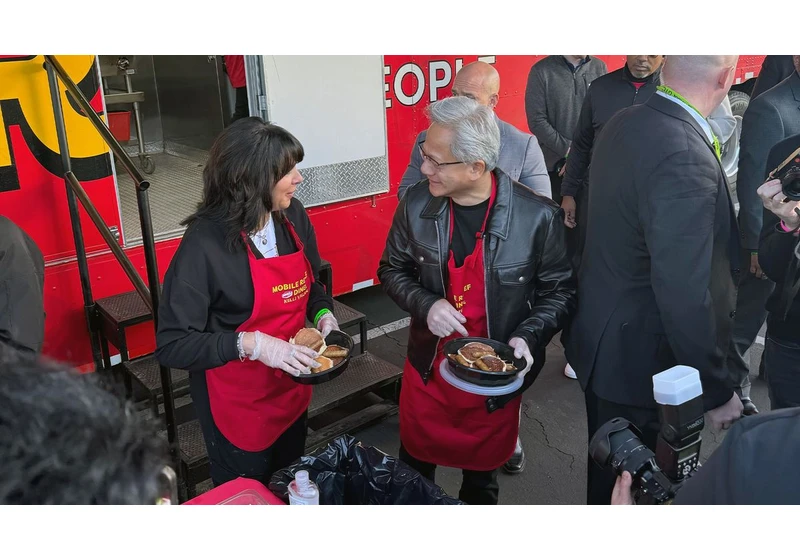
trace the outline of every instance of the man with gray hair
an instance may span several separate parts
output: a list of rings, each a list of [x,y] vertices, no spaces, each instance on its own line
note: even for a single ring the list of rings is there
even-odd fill
[[[521,393],[529,388],[544,365],[546,345],[563,326],[575,305],[575,278],[564,240],[563,212],[553,201],[535,194],[496,167],[500,149],[500,133],[492,110],[467,97],[451,97],[429,106],[430,125],[424,141],[417,146],[425,179],[409,188],[397,208],[377,274],[388,295],[412,317],[400,401],[400,459],[433,481],[436,464],[463,469],[460,499],[471,504],[497,504],[498,498],[497,470],[514,454],[518,436]],[[525,365],[504,395],[459,381],[449,369],[443,349],[445,343],[464,337],[486,338],[508,344]]]
[[[544,156],[536,138],[501,120],[493,114],[500,132],[500,149],[497,165],[514,180],[518,181],[542,196],[551,197],[551,188]],[[493,112],[500,99],[500,77],[496,68],[482,60],[466,64],[456,75],[452,87],[452,96],[461,96],[470,98],[490,108]],[[422,131],[419,135],[412,149],[409,164],[399,186],[398,199],[402,197],[407,188],[426,178],[421,170],[422,159],[416,146],[425,140],[426,131]]]
[[[607,122],[597,140],[591,164],[586,245],[579,276],[578,310],[568,330],[566,351],[585,393],[589,438],[606,422],[618,416],[633,422],[642,432],[642,441],[654,451],[660,426],[652,382],[653,375],[679,364],[699,370],[707,419],[715,429],[726,429],[741,415],[743,407],[726,372],[725,359],[733,321],[738,273],[739,237],[732,203],[720,159],[720,143],[706,119],[727,94],[732,83],[738,56],[668,56],[662,74],[663,83],[646,103],[623,109]],[[590,504],[609,504],[615,479],[589,458],[587,498]]]

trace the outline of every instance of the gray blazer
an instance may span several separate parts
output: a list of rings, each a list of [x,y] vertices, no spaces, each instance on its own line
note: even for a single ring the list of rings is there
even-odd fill
[[[770,169],[765,169],[769,152],[777,144],[786,138],[800,133],[800,75],[795,71],[788,78],[751,101],[743,117],[737,185],[737,194],[740,205],[739,218],[739,227],[742,233],[742,246],[752,252],[758,249],[763,217],[763,206],[757,194],[757,189],[764,181]]]
[[[528,187],[537,194],[551,199],[551,187],[543,153],[537,141],[532,135],[522,132],[512,125],[496,117],[500,132],[501,144],[499,158],[497,167],[503,171],[513,179]],[[407,169],[403,176],[399,187],[398,198],[402,198],[406,189],[425,178],[420,169],[422,162],[422,158],[417,145],[425,140],[427,131],[422,131],[418,136],[412,148],[410,161]]]

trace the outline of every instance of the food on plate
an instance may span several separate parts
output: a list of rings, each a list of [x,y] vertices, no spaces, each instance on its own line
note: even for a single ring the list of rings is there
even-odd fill
[[[494,356],[485,356],[475,361],[475,365],[483,371],[492,372],[501,372],[505,371],[506,363],[498,357]]]
[[[320,367],[311,369],[311,373],[320,373],[332,368],[335,365],[331,359],[324,356],[319,356],[316,360],[320,365]]]
[[[458,354],[471,363],[485,356],[496,356],[494,349],[490,346],[486,344],[477,342],[470,342],[459,349]]]
[[[337,345],[329,345],[322,354],[324,356],[330,358],[343,358],[347,357],[348,353],[347,349]]]
[[[448,354],[448,358],[462,366],[487,372],[513,372],[517,369],[512,362],[507,362],[500,358],[492,347],[486,344],[478,342],[470,342],[461,347],[456,354]]]
[[[290,344],[295,344],[307,347],[320,353],[324,352],[326,348],[325,341],[320,331],[314,328],[301,328],[294,337],[289,340]]]

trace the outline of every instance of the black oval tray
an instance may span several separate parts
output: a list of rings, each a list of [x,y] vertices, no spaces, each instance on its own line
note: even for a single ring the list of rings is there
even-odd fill
[[[514,357],[514,349],[508,345],[491,339],[475,337],[453,339],[445,344],[443,350],[447,359],[450,371],[457,377],[465,381],[479,386],[490,387],[507,385],[513,382],[519,372],[525,368],[526,363],[524,358],[518,359]],[[458,349],[471,342],[478,342],[486,344],[494,349],[498,356],[505,361],[513,363],[517,370],[510,372],[486,372],[482,370],[465,366],[450,358],[448,354],[457,354]]]
[[[326,345],[337,345],[348,349],[348,355],[337,365],[325,371],[318,373],[305,374],[298,376],[290,376],[294,381],[301,384],[310,385],[318,384],[333,380],[340,375],[347,369],[354,346],[352,338],[347,334],[341,331],[332,331],[325,339]]]

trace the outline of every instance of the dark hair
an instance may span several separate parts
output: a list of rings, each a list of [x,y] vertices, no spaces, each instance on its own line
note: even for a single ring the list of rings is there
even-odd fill
[[[265,216],[272,211],[272,192],[276,183],[290,172],[304,157],[303,147],[293,135],[279,126],[266,122],[258,117],[248,117],[237,120],[221,132],[213,144],[203,173],[204,189],[203,198],[196,212],[181,223],[186,226],[201,216],[225,224],[227,246],[232,250],[242,244],[241,234],[252,232],[260,227]]]
[[[161,493],[160,473],[168,463],[166,441],[157,434],[155,426],[136,416],[132,403],[126,403],[102,387],[98,374],[81,374],[68,371],[65,367],[18,356],[16,360],[0,361],[0,504],[54,505],[131,504],[155,504]]]

